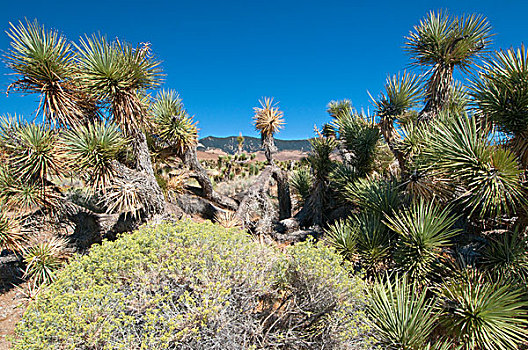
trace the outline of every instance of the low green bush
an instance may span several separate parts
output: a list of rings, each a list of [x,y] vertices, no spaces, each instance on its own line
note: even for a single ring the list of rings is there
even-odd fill
[[[330,248],[310,242],[301,243],[283,250],[261,244],[240,230],[228,229],[209,223],[197,224],[189,220],[144,227],[113,242],[105,242],[92,248],[88,255],[74,258],[49,286],[45,288],[29,306],[23,318],[17,326],[13,349],[324,349],[361,349],[369,347],[368,335],[369,331],[364,312],[364,284],[359,277],[352,276]]]

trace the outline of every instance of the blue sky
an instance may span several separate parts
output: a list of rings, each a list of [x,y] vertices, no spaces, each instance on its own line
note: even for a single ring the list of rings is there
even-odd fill
[[[5,51],[10,47],[8,37],[2,32],[9,28],[9,22],[36,18],[44,25],[57,29],[74,41],[84,34],[100,32],[111,38],[118,37],[131,43],[150,42],[167,76],[163,87],[178,90],[188,110],[199,122],[200,136],[253,135],[257,135],[251,123],[252,110],[261,96],[274,96],[285,113],[286,126],[276,137],[290,139],[313,136],[313,126],[327,121],[326,104],[333,99],[350,98],[356,108],[372,109],[367,91],[376,96],[381,90],[387,75],[409,68],[409,58],[403,51],[404,37],[430,9],[446,9],[454,14],[480,13],[488,17],[495,33],[494,48],[506,48],[519,45],[528,38],[527,1],[459,1],[252,1],[98,1],[9,1],[3,0],[0,15],[0,50]],[[15,113],[31,118],[38,105],[38,95],[23,96],[13,93],[6,97],[4,92],[13,78],[3,64],[0,68],[0,114]]]

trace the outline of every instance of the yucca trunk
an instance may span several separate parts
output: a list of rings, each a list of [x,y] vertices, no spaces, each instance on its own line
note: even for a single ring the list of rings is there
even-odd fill
[[[236,217],[242,222],[247,223],[247,215],[255,203],[267,201],[269,187],[272,177],[277,183],[279,205],[279,211],[278,216],[280,221],[281,220],[291,217],[291,200],[287,173],[281,170],[279,167],[272,165],[265,168],[257,178],[250,188],[247,190],[245,195],[240,204],[236,213]],[[276,217],[275,213],[267,212],[266,211],[265,216],[270,217]]]
[[[136,171],[126,171],[124,167],[120,167],[119,175],[124,177],[124,181],[140,181],[145,192],[143,193],[146,201],[143,205],[145,209],[145,213],[148,218],[156,214],[161,214],[165,212],[165,199],[162,191],[156,179],[148,146],[145,135],[142,131],[138,131],[133,141],[133,148],[136,164]]]
[[[447,65],[437,65],[434,69],[434,71],[428,82],[426,99],[426,103],[423,109],[418,116],[418,121],[428,121],[434,119],[447,103],[449,101],[451,88],[453,83],[453,77],[454,65],[451,64]]]
[[[195,178],[199,184],[202,190],[202,197],[203,197],[231,210],[236,210],[238,207],[237,203],[231,198],[221,195],[214,191],[212,183],[205,169],[198,160],[196,146],[188,147],[183,154],[179,154],[179,157],[192,173],[191,172],[191,177]]]
[[[271,136],[263,136],[262,139],[262,144],[266,158],[269,163],[269,164],[274,165],[273,154],[277,152],[277,148],[274,141],[274,137],[270,135]]]

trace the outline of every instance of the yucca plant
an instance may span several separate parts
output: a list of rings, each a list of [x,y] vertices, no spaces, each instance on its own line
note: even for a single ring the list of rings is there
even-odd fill
[[[176,92],[172,90],[161,90],[151,106],[151,112],[153,116],[153,133],[160,138],[163,143],[169,145],[176,152],[182,156],[189,147],[194,147],[198,141],[198,130],[192,116],[189,116],[183,105],[182,100]]]
[[[24,278],[31,280],[34,285],[38,286],[49,283],[54,280],[56,271],[60,268],[68,256],[67,244],[65,240],[57,237],[53,237],[47,241],[37,243],[26,248],[23,254],[26,265],[24,276]]]
[[[374,329],[373,335],[382,347],[389,350],[422,350],[426,347],[438,319],[438,313],[435,309],[435,300],[427,297],[428,288],[421,289],[414,283],[409,282],[406,276],[396,276],[392,278],[388,277],[378,280],[369,291],[368,300],[366,311]]]
[[[310,140],[310,143],[312,148],[307,158],[310,165],[314,173],[314,182],[327,182],[329,175],[336,165],[330,156],[337,146],[337,141],[333,138],[316,137]]]
[[[9,154],[10,166],[20,181],[25,182],[38,183],[43,188],[52,175],[61,175],[61,170],[63,170],[63,159],[58,145],[56,132],[45,125],[32,123],[24,123],[16,126],[13,138],[6,145]]]
[[[325,236],[328,243],[345,259],[352,261],[357,261],[358,253],[356,248],[357,234],[357,228],[353,226],[349,219],[346,220],[340,219],[330,225],[325,231]]]
[[[402,125],[413,124],[413,119],[408,116],[413,115],[412,108],[416,107],[421,101],[423,97],[421,84],[418,77],[403,71],[403,74],[399,74],[388,78],[385,85],[385,91],[378,100],[372,99],[376,107],[376,115],[380,118],[379,127],[382,134],[387,145],[397,160],[401,171],[406,172],[406,165],[407,161],[405,153],[400,145],[401,141],[401,135],[396,130],[396,121]]]
[[[126,182],[119,180],[113,182],[112,185],[106,187],[102,196],[102,203],[108,213],[124,213],[133,217],[138,217],[140,209],[143,207],[142,195],[137,185],[133,182]]]
[[[278,107],[278,103],[274,102],[274,98],[265,97],[259,101],[261,107],[254,107],[254,116],[253,118],[256,130],[260,132],[262,142],[268,162],[273,163],[272,154],[276,152],[276,148],[273,137],[284,125],[283,111],[280,111]]]
[[[520,48],[515,49],[501,50],[497,52],[482,66],[482,70],[476,76],[471,85],[470,92],[473,98],[478,114],[494,124],[503,132],[513,136],[510,144],[520,158],[524,166],[528,166],[528,139],[527,134],[528,126],[528,51],[523,44]]]
[[[374,159],[376,153],[378,141],[380,140],[380,131],[373,121],[368,119],[362,115],[355,113],[342,113],[337,115],[333,123],[338,134],[338,138],[340,142],[340,149],[344,163],[354,168],[359,176],[364,176],[370,173],[373,167]]]
[[[410,55],[414,65],[428,69],[428,79],[426,85],[426,104],[419,117],[420,120],[428,120],[434,118],[446,105],[449,101],[453,83],[453,75],[455,68],[459,68],[462,72],[467,72],[474,62],[484,54],[491,41],[490,25],[485,17],[478,15],[472,15],[460,17],[456,16],[451,16],[445,11],[432,12],[432,11],[415,26],[406,39],[406,50]]]
[[[385,215],[385,221],[388,227],[394,231],[398,236],[397,248],[394,254],[394,259],[401,269],[408,272],[410,277],[414,279],[420,279],[427,278],[434,270],[443,249],[447,247],[451,244],[450,239],[460,231],[453,228],[453,226],[458,217],[451,215],[451,208],[441,208],[433,202],[426,203],[425,201],[422,200],[413,202],[410,206],[390,215]]]
[[[449,281],[439,288],[439,296],[443,310],[441,317],[441,321],[449,335],[466,350],[508,350],[519,349],[521,344],[525,343],[528,336],[527,327],[527,311],[528,303],[520,291],[514,288],[511,284],[503,282],[493,282],[486,280],[484,276],[473,273],[468,275],[464,280],[457,279]]]
[[[94,35],[89,37],[82,38],[76,48],[75,60],[79,68],[78,79],[80,84],[87,93],[108,106],[113,120],[127,136],[135,136],[145,124],[146,109],[145,102],[142,95],[145,90],[157,87],[160,83],[162,76],[158,61],[153,58],[148,43],[135,48],[128,44],[117,40],[110,42],[104,37]]]
[[[437,123],[433,126],[434,137],[429,138],[426,146],[422,153],[425,160],[421,166],[423,171],[432,173],[436,177],[442,179],[448,183],[455,184],[462,187],[455,194],[467,209],[469,215],[475,214],[479,217],[489,216],[494,217],[514,213],[516,209],[525,203],[524,188],[520,181],[521,170],[514,154],[506,148],[491,144],[488,130],[478,125],[474,118],[460,117]]]
[[[482,65],[482,69],[476,76],[471,85],[471,93],[478,111],[501,129],[501,131],[508,133],[519,134],[525,132],[528,128],[528,51],[523,44],[520,48],[496,51],[492,57]]]
[[[497,237],[490,238],[486,247],[483,252],[482,260],[485,267],[489,270],[493,272],[498,276],[510,278],[525,285],[528,280],[528,240],[516,229],[515,231],[502,233]]]
[[[229,211],[219,211],[215,214],[214,218],[215,222],[228,229],[233,228],[240,228],[242,227],[242,223],[237,217],[235,212]]]
[[[112,162],[116,159],[118,153],[126,143],[126,137],[125,139],[115,124],[106,124],[97,122],[75,127],[64,131],[62,135],[62,141],[64,150],[71,162],[71,166],[87,178],[88,182],[95,189],[102,189],[111,184],[111,180],[115,175],[115,170]]]
[[[11,28],[6,32],[11,40],[11,47],[5,56],[8,67],[14,71],[18,79],[10,85],[10,89],[14,89],[25,93],[29,92],[41,94],[42,98],[40,106],[43,113],[47,120],[63,125],[73,125],[86,118],[90,109],[93,114],[96,105],[91,101],[79,90],[75,81],[77,69],[73,59],[72,47],[67,39],[56,31],[46,29],[36,21],[31,22],[26,20],[25,24],[21,22],[16,25],[10,23]]]
[[[368,177],[357,179],[356,181],[348,183],[342,189],[344,197],[351,203],[364,210],[381,215],[390,214],[397,209],[400,203],[400,197],[398,185],[394,180],[377,179]]]
[[[20,226],[17,220],[11,217],[9,217],[2,211],[0,211],[0,251],[4,249],[14,251],[18,251],[22,250],[24,238],[20,230]]]
[[[313,177],[309,170],[305,168],[301,168],[294,171],[290,178],[290,186],[296,196],[299,203],[301,205],[307,200],[310,194],[313,187]]]

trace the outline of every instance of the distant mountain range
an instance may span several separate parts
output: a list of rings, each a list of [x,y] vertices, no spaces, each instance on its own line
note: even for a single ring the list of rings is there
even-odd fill
[[[237,136],[221,137],[208,136],[200,139],[198,149],[200,150],[215,149],[220,149],[229,154],[233,154],[237,152],[238,148]],[[279,151],[290,150],[295,150],[303,152],[307,152],[312,148],[308,139],[298,140],[287,140],[275,139],[275,143]],[[262,150],[260,138],[244,136],[243,151],[249,153],[256,152]]]

